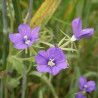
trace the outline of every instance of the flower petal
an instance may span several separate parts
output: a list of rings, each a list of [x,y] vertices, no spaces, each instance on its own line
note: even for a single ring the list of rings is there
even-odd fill
[[[62,68],[56,67],[58,66],[53,66],[52,69],[52,74],[54,75],[58,74],[61,69]]]
[[[22,43],[18,43],[20,44],[16,44],[13,46],[17,49],[23,49],[27,48],[27,45]]]
[[[42,65],[47,64],[48,64],[48,57],[46,52],[42,50],[40,50],[38,54],[39,55],[36,55],[35,59],[38,64],[44,64]]]
[[[89,92],[93,92],[91,91],[96,90],[95,84],[96,85],[95,81],[88,81],[87,83],[87,87],[86,91]]]
[[[73,33],[75,36],[77,38],[80,31],[81,31],[82,27],[82,23],[80,19],[81,18],[77,18],[73,20],[72,23]]]
[[[47,65],[38,65],[36,68],[38,71],[42,73],[43,72],[47,72],[52,73],[51,67]]]
[[[29,39],[30,39],[31,33],[31,29],[29,25],[25,24],[20,24],[22,25],[19,25],[18,29],[22,36],[22,37],[27,36],[28,38]]]
[[[65,62],[60,62],[62,63],[57,63],[56,66],[62,69],[66,69],[67,67],[67,63]]]
[[[81,38],[87,38],[93,35],[94,33],[94,29],[93,28],[89,28],[87,29],[81,30],[78,37]]]
[[[23,41],[21,34],[17,33],[13,34],[9,34],[9,37],[11,41],[15,44],[20,43],[20,41]]]
[[[48,60],[49,59],[47,54],[48,53],[43,50],[40,50],[38,54],[39,54]]]
[[[80,77],[79,80],[79,86],[80,90],[84,90],[84,85],[86,85],[87,81],[88,80],[84,77]]]
[[[39,30],[39,26],[35,27],[31,32],[31,38],[33,41],[34,38],[38,38]]]
[[[62,50],[60,48],[52,47],[48,49],[47,52],[48,55],[50,59],[53,59],[57,62],[61,62],[66,60],[66,57]]]
[[[77,98],[87,98],[80,92],[74,97]]]

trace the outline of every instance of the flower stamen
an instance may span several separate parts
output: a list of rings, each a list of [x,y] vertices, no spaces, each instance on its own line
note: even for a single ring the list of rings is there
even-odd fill
[[[28,45],[30,42],[30,40],[27,40],[27,35],[25,35],[24,38],[26,40],[25,43],[26,44]]]
[[[54,59],[49,59],[48,64],[48,65],[52,67],[53,66],[55,65],[54,61],[53,63]]]
[[[30,42],[30,40],[26,40],[25,43],[26,44],[28,45]]]

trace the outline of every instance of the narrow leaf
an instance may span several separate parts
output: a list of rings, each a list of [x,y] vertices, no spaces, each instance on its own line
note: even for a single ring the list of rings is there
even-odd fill
[[[61,1],[62,0],[45,0],[40,7],[36,13],[32,18],[31,21],[30,26],[33,28],[40,24],[42,25],[40,26],[43,26],[47,23],[54,13]]]

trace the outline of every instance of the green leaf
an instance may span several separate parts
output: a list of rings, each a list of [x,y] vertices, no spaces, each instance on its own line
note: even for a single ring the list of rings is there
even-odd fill
[[[14,78],[12,79],[10,79],[9,82],[10,87],[15,88],[19,85],[19,80]]]
[[[14,9],[15,16],[16,22],[17,27],[21,24],[23,20],[22,19],[21,7],[20,6],[19,0],[12,0],[12,2]]]
[[[11,57],[9,57],[8,60],[9,63],[12,64],[12,65],[18,73],[22,75],[23,74],[24,66],[22,61],[15,59]]]
[[[40,24],[41,26],[45,26],[46,22],[47,23],[54,13],[61,1],[62,0],[45,0],[42,4],[41,6],[32,18],[30,24],[30,26],[34,28],[35,27]]]
[[[53,47],[55,46],[51,44],[46,42],[41,42],[40,40],[40,43],[42,43],[51,47]]]
[[[70,48],[60,48],[63,50],[70,51],[74,51],[78,52],[78,50]]]
[[[98,76],[97,72],[89,72],[83,75],[86,77],[89,77],[94,76],[98,77]]]

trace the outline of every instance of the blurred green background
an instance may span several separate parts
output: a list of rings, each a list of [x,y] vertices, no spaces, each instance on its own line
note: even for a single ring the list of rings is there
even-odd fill
[[[39,36],[41,40],[41,41],[48,42],[53,44],[57,43],[62,39],[64,35],[60,32],[60,29],[70,36],[71,37],[73,33],[71,24],[72,20],[78,17],[80,17],[82,21],[83,27],[83,29],[88,28],[94,28],[95,31],[93,36],[87,39],[82,39],[76,42],[75,41],[78,51],[79,49],[79,53],[73,52],[69,52],[65,51],[69,65],[69,69],[63,70],[57,75],[53,77],[52,78],[52,83],[56,92],[59,97],[60,98],[74,98],[75,92],[76,94],[79,90],[78,84],[78,80],[80,76],[86,76],[88,80],[92,80],[96,81],[96,84],[97,90],[93,92],[90,94],[91,98],[98,98],[98,0],[47,0],[44,1],[48,1],[46,5],[46,9],[48,5],[48,2],[52,1],[58,4],[58,6],[55,5],[53,8],[51,4],[49,8],[52,10],[48,13],[43,13],[45,9],[41,9],[40,13],[36,15],[35,13],[37,12],[44,0],[33,0],[32,16],[33,18],[34,19],[42,14],[43,14],[42,21],[37,25],[40,25],[41,31]],[[21,76],[23,68],[23,59],[16,59],[19,57],[15,58],[11,57],[16,55],[19,50],[14,49],[7,36],[6,38],[3,33],[3,29],[4,25],[3,24],[2,9],[1,0],[0,2],[0,68],[1,74],[10,70],[12,70],[12,71],[11,75],[6,75],[7,78],[7,82],[6,87],[8,91],[8,98],[21,98],[21,80],[22,82]],[[29,9],[29,0],[6,0],[7,2],[7,13],[8,29],[8,33],[14,33],[18,32],[18,28],[19,24],[22,24],[26,16]],[[26,98],[54,98],[47,84],[44,80],[40,78],[35,75],[30,75],[28,74],[27,80],[28,78],[27,87]],[[45,50],[49,48],[47,45],[44,45],[39,43],[35,43],[35,47],[36,46],[44,47]],[[29,58],[28,61],[33,65],[35,64],[34,58]],[[34,66],[31,66],[30,72],[32,73],[37,68]],[[36,25],[32,22],[33,20],[31,20],[31,27],[34,28],[33,25],[35,26]],[[37,52],[41,49],[34,47],[34,50],[35,48]],[[53,15],[52,13],[53,9],[55,11]],[[5,40],[5,44],[4,46],[4,42]],[[34,56],[33,53],[32,56]],[[21,57],[21,55],[18,56]],[[36,24],[36,19],[35,21]]]

